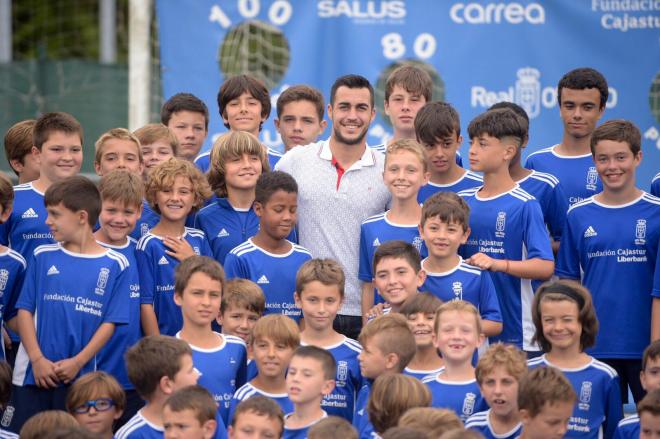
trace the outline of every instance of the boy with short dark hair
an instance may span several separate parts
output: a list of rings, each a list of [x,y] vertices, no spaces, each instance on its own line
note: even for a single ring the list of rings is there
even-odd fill
[[[226,425],[228,417],[230,401],[235,391],[245,383],[247,358],[246,345],[240,338],[213,332],[211,326],[219,311],[225,277],[223,269],[218,262],[206,256],[191,256],[178,265],[175,272],[174,301],[180,307],[183,318],[183,328],[175,335],[191,345],[194,366],[201,374],[198,383],[212,393],[215,400],[221,402],[218,411]]]
[[[480,358],[475,371],[476,378],[482,395],[488,404],[489,410],[476,413],[469,417],[466,422],[466,428],[478,431],[488,439],[512,439],[518,436],[522,427],[517,403],[519,382],[527,370],[526,358],[525,354],[514,346],[497,343],[489,348],[484,355]]]
[[[470,154],[470,169],[484,173],[484,186],[460,192],[470,209],[470,236],[462,247],[461,253],[469,264],[489,271],[497,293],[503,318],[503,328],[501,334],[490,340],[514,344],[523,350],[537,352],[538,348],[532,341],[533,333],[530,316],[526,309],[533,295],[531,280],[544,280],[550,277],[554,269],[554,258],[539,203],[514,182],[509,173],[509,165],[521,144],[526,133],[523,120],[512,111],[507,109],[486,111],[472,120],[468,128],[471,141]]]
[[[336,369],[337,365],[332,355],[326,350],[313,346],[302,346],[297,349],[292,358],[288,370],[286,380],[289,399],[294,403],[294,412],[285,415],[283,439],[302,439],[306,437],[308,429],[321,419],[327,417],[327,413],[321,408],[321,401],[325,395],[330,394],[335,384]]]
[[[177,93],[165,102],[161,109],[161,123],[172,130],[179,142],[178,157],[191,162],[196,159],[208,133],[209,113],[206,104],[201,100],[195,96],[189,93]],[[207,169],[202,169],[203,173]]]
[[[46,192],[44,200],[48,214],[46,221],[57,243],[38,247],[30,260],[20,296],[16,304],[21,345],[16,360],[13,379],[15,389],[12,404],[15,410],[10,426],[11,431],[19,431],[23,423],[33,414],[43,410],[64,408],[65,385],[73,382],[80,372],[85,373],[96,368],[96,355],[112,336],[116,324],[128,324],[129,262],[123,255],[103,247],[94,240],[92,229],[96,223],[101,205],[100,195],[95,185],[87,178],[74,176],[53,184]]]
[[[361,307],[363,317],[374,304],[382,302],[382,293],[375,298],[374,285],[376,274],[374,270],[374,252],[381,244],[391,240],[402,240],[414,245],[417,251],[425,256],[427,252],[419,235],[418,225],[421,214],[421,207],[417,199],[417,195],[421,187],[428,182],[427,166],[422,147],[414,139],[402,139],[390,144],[387,148],[383,177],[383,181],[392,197],[390,209],[383,213],[372,216],[362,222],[360,234],[360,260],[358,277],[363,282]]]
[[[561,143],[535,152],[528,156],[525,167],[554,175],[561,183],[569,206],[589,198],[602,190],[602,185],[590,154],[590,140],[598,121],[604,113],[609,93],[607,81],[601,73],[591,68],[577,68],[567,73],[560,79],[557,90],[557,97],[560,114],[564,127],[563,135]]]
[[[300,344],[300,334],[297,324],[289,317],[279,314],[272,314],[262,317],[255,325],[250,340],[250,350],[258,372],[255,377],[237,390],[234,394],[230,404],[228,420],[230,424],[237,406],[240,402],[257,395],[264,395],[277,402],[285,413],[293,411],[293,406],[287,395],[286,376],[286,371],[293,354]]]
[[[301,309],[305,325],[301,335],[301,344],[320,347],[331,353],[338,365],[334,388],[330,394],[323,398],[321,405],[330,415],[339,416],[349,421],[353,420],[356,395],[362,384],[362,378],[359,368],[358,356],[362,349],[359,343],[335,331],[332,325],[343,301],[345,277],[342,268],[336,261],[329,259],[314,259],[305,263],[297,273],[295,299],[297,307]]]
[[[255,283],[246,279],[237,278],[227,281],[224,289],[220,307],[220,312],[216,321],[217,324],[221,325],[223,334],[236,336],[242,339],[245,343],[249,343],[249,338],[256,323],[263,315],[265,311],[265,297],[261,288]]]
[[[312,257],[308,250],[286,239],[294,229],[296,221],[298,187],[295,180],[288,174],[278,170],[260,175],[255,190],[254,210],[259,219],[259,228],[257,234],[229,252],[223,264],[229,278],[238,277],[251,280],[260,285],[266,297],[266,313],[280,313],[299,321],[301,313],[294,303],[295,280],[298,269]]]
[[[258,395],[241,402],[237,407],[232,422],[227,431],[229,439],[249,439],[255,436],[259,437],[281,438],[284,427],[284,415],[279,405],[265,396]]]
[[[276,105],[277,116],[274,120],[275,126],[281,137],[285,152],[296,146],[305,145],[316,142],[317,138],[322,134],[328,124],[324,119],[325,104],[323,96],[320,91],[310,86],[302,84],[289,87],[279,95]]]
[[[374,431],[366,410],[366,408],[373,382],[377,377],[386,374],[401,373],[415,354],[415,342],[414,337],[404,317],[399,314],[386,314],[378,317],[366,324],[360,333],[359,340],[363,348],[359,356],[361,374],[366,380],[357,397],[356,410],[353,423],[362,438]]]
[[[215,419],[216,415],[216,403],[212,395],[203,387],[199,385],[192,385],[176,391],[168,398],[163,407],[164,439],[214,439],[218,426]],[[221,432],[222,437],[226,437],[226,432]]]
[[[178,155],[179,142],[172,130],[160,123],[152,123],[144,126],[133,132],[137,139],[139,140],[144,163],[143,178],[146,180],[150,171],[161,163],[170,159]]]
[[[127,170],[138,175],[142,175],[144,164],[140,143],[136,136],[125,128],[114,128],[101,135],[95,144],[95,150],[94,167],[97,175],[102,176],[113,170],[118,169]]]
[[[98,223],[101,227],[93,234],[98,243],[123,255],[129,262],[128,272],[130,292],[127,304],[129,316],[128,324],[116,327],[114,334],[97,356],[98,367],[114,376],[126,391],[127,405],[120,419],[120,425],[129,420],[144,403],[135,390],[128,377],[124,360],[124,353],[143,336],[140,324],[140,288],[139,275],[135,256],[136,242],[130,235],[140,217],[142,202],[144,195],[144,186],[139,175],[123,170],[114,170],[103,176],[99,184],[99,190],[101,198],[101,210]]]
[[[649,341],[660,338],[660,290],[654,283],[654,275],[657,282],[657,256],[660,239],[660,200],[635,186],[635,172],[642,159],[640,130],[631,122],[623,120],[611,120],[598,127],[590,138],[594,162],[603,184],[603,191],[588,199],[574,205],[568,210],[566,226],[558,256],[556,274],[561,278],[580,280],[592,293],[594,307],[601,322],[617,321],[616,325],[602,324],[590,354],[615,369],[620,378],[622,401],[627,401],[627,389],[629,385],[636,402],[644,395],[638,378],[642,353]],[[625,289],[626,295],[620,294]]]
[[[6,133],[4,139],[4,146],[7,161],[14,172],[18,177],[18,183],[23,184],[35,180],[39,177],[39,163],[36,161],[31,152],[33,144],[33,130],[36,120],[32,119],[27,119],[12,125]]]
[[[529,129],[529,118],[524,109],[517,104],[510,102],[500,102],[490,107],[489,110],[507,108],[513,111],[520,117],[526,132],[522,142],[509,166],[509,171],[513,180],[519,184],[522,189],[526,191],[537,199],[541,207],[547,227],[553,240],[552,244],[553,252],[557,253],[568,208],[567,198],[559,181],[554,175],[524,168],[521,163],[522,151],[527,145],[529,139],[528,135]],[[539,287],[535,284],[534,291]]]
[[[458,151],[462,143],[463,139],[460,133],[460,120],[458,112],[449,104],[444,102],[432,102],[425,105],[418,113],[415,119],[415,129],[417,141],[424,147],[429,171],[429,182],[421,188],[417,200],[422,203],[433,194],[439,192],[455,192],[480,186],[483,182],[482,177],[474,172],[462,168]]]
[[[34,124],[32,155],[39,164],[40,174],[36,180],[15,187],[14,209],[11,216],[0,229],[0,243],[7,245],[19,253],[27,260],[31,257],[34,249],[40,245],[54,242],[45,221],[47,214],[44,204],[44,194],[51,184],[79,173],[83,158],[82,144],[84,139],[81,124],[71,115],[61,112],[43,114]]]
[[[162,438],[164,433],[162,411],[168,397],[176,391],[187,386],[196,384],[199,377],[199,373],[193,364],[192,351],[189,345],[184,341],[169,336],[156,335],[144,337],[126,352],[126,364],[129,378],[142,398],[146,401],[146,405],[125,425],[116,434],[116,439],[155,438]]]
[[[433,89],[433,82],[429,74],[421,68],[410,64],[404,64],[393,70],[388,77],[385,85],[384,102],[384,112],[388,117],[393,128],[393,133],[389,143],[402,139],[415,139],[414,121],[417,113],[426,103],[431,101]],[[385,153],[388,144],[382,144],[371,147]]]
[[[423,260],[421,266],[425,273],[425,281],[421,289],[436,295],[441,301],[462,300],[470,302],[479,310],[485,335],[490,337],[500,334],[502,330],[502,317],[495,288],[489,273],[467,263],[458,253],[459,247],[466,243],[471,231],[469,227],[470,217],[470,210],[465,201],[453,192],[439,192],[428,198],[424,204],[419,229],[429,251],[427,258]]]
[[[645,350],[642,359],[642,369],[640,373],[640,380],[643,388],[648,394],[655,392],[660,391],[660,340],[656,340],[649,345]],[[640,432],[640,424],[639,413],[625,418],[620,421],[615,432],[614,439],[638,439]]]
[[[573,411],[573,406],[577,398],[571,384],[561,371],[553,367],[541,367],[533,370],[524,375],[520,381],[518,395],[518,404],[522,425],[520,439],[540,439],[564,437],[568,429],[568,423]]]

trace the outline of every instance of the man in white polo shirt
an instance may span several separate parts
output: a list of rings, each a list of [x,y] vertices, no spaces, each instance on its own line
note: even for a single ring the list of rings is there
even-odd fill
[[[375,116],[373,88],[367,79],[358,75],[346,75],[337,79],[331,88],[331,99],[327,109],[329,117],[333,124],[331,137],[327,140],[291,149],[277,164],[276,169],[289,173],[295,178],[299,186],[298,203],[298,221],[300,244],[305,247],[317,258],[331,258],[337,260],[344,268],[346,279],[344,302],[335,321],[335,330],[356,339],[362,326],[360,302],[361,292],[358,277],[360,225],[366,218],[385,211],[391,196],[383,182],[384,154],[366,146],[366,136],[369,126]]]

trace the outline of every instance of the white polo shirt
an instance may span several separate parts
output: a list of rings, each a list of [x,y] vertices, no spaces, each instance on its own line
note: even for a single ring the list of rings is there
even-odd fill
[[[383,182],[382,176],[385,157],[381,152],[367,147],[361,158],[345,171],[337,188],[338,171],[332,163],[332,156],[328,139],[307,145],[296,147],[287,152],[277,164],[276,169],[290,174],[295,178],[299,187],[298,204],[298,223],[300,244],[308,249],[315,258],[331,258],[337,260],[342,266],[346,274],[345,299],[339,314],[361,316],[360,302],[362,296],[358,278],[360,226],[366,218],[385,211],[390,200],[390,194]]]

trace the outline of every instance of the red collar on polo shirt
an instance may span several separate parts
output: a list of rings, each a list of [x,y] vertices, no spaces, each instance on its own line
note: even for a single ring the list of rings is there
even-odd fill
[[[334,156],[333,156],[331,160],[331,163],[335,168],[337,172],[337,180],[336,189],[338,190],[340,183],[342,178],[345,173],[345,169],[341,166]]]

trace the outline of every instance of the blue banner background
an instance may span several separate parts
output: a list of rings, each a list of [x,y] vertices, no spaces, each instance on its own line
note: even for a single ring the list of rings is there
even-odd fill
[[[653,176],[660,168],[660,0],[555,0],[550,2],[516,1],[474,1],[470,2],[423,0],[318,0],[157,0],[156,7],[160,38],[164,98],[183,91],[193,93],[206,102],[211,113],[207,150],[215,136],[225,131],[218,110],[216,96],[224,77],[219,62],[219,49],[229,30],[247,20],[258,20],[281,30],[288,40],[291,59],[281,81],[271,89],[273,109],[260,136],[265,143],[276,148],[282,147],[273,124],[276,96],[289,85],[306,83],[321,89],[327,101],[331,84],[338,76],[349,73],[361,73],[375,84],[385,69],[396,61],[411,59],[427,62],[433,66],[444,83],[444,99],[454,105],[460,113],[463,132],[472,118],[497,101],[512,100],[524,106],[531,116],[530,143],[525,154],[560,142],[563,128],[556,102],[556,84],[564,73],[576,67],[589,66],[601,71],[608,80],[611,94],[603,119],[624,118],[633,120],[642,130],[644,158],[638,173],[638,185],[647,191]],[[383,143],[391,129],[379,113],[369,132],[368,144]],[[651,87],[655,84],[655,110],[651,106]],[[467,155],[468,143],[466,138],[460,152]],[[322,136],[330,135],[330,126]]]

